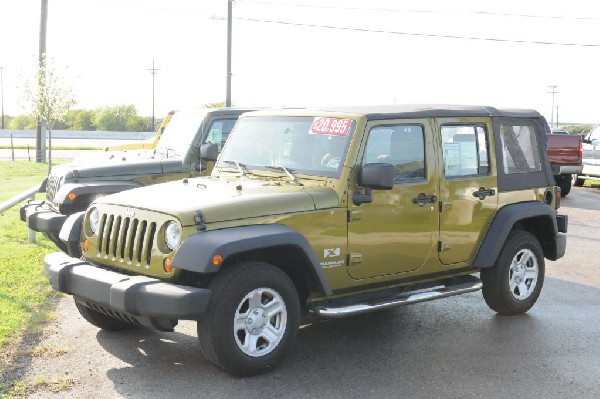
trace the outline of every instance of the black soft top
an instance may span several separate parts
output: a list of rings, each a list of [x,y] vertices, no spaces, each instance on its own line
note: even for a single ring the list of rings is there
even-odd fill
[[[452,117],[530,117],[537,118],[541,116],[537,111],[531,109],[499,108],[488,106],[462,105],[432,104],[395,104],[393,105],[363,106],[345,106],[323,107],[309,108],[310,110],[321,111],[351,113],[361,114],[366,116],[368,120],[376,120],[402,118]]]

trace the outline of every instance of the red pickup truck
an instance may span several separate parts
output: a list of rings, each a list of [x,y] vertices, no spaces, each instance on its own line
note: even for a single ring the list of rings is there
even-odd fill
[[[547,139],[548,157],[556,183],[561,189],[561,196],[564,197],[569,194],[571,188],[572,176],[581,173],[583,168],[582,163],[583,148],[582,145],[582,136],[574,134],[548,133],[546,135]]]

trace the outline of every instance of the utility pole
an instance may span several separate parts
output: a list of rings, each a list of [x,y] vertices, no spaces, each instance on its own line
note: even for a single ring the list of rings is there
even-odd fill
[[[39,73],[41,73],[46,53],[46,35],[47,27],[48,5],[48,0],[41,0],[40,36],[39,39],[39,59],[38,78],[38,82],[40,81],[39,77]],[[36,141],[36,162],[40,163],[45,161],[45,134],[42,136],[43,125],[43,121],[37,120]]]
[[[559,87],[556,85],[549,85],[548,87],[552,90],[547,93],[553,94],[552,95],[552,99],[551,118],[551,128],[554,124],[554,120],[555,100],[555,94],[559,93],[558,92],[556,89]],[[558,125],[558,120],[557,123]]]
[[[0,88],[1,108],[1,119],[2,117],[1,124],[1,128],[5,130],[5,120],[4,109],[3,90],[3,71],[4,67],[0,66]]]
[[[154,132],[155,130],[155,76],[159,70],[155,68],[154,59],[152,62],[152,68],[147,70],[151,71],[152,77],[152,122],[151,126],[152,130],[150,131]]]
[[[227,60],[226,83],[226,96],[225,107],[231,107],[231,59],[232,37],[232,4],[233,0],[228,0],[228,8],[227,31]]]

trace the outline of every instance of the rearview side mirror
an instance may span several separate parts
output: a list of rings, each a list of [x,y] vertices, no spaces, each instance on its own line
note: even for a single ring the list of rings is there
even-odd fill
[[[218,145],[213,143],[206,143],[201,145],[200,152],[200,157],[202,161],[216,161],[218,156]]]
[[[354,192],[353,201],[355,205],[359,205],[363,203],[371,203],[372,199],[371,192],[373,189],[378,190],[391,190],[394,185],[395,169],[393,165],[388,163],[371,163],[365,165],[360,169],[357,180],[358,185],[365,188],[364,194]]]

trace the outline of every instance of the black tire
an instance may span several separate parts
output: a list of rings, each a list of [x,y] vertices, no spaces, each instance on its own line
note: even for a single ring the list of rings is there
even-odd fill
[[[561,189],[561,197],[565,197],[570,193],[571,189],[571,177],[572,176],[569,175],[565,176],[561,176],[560,178],[556,179],[557,184]]]
[[[513,231],[509,235],[494,266],[490,268],[482,269],[480,274],[483,284],[482,292],[487,305],[493,310],[500,314],[507,315],[521,314],[527,312],[536,302],[543,286],[545,266],[542,248],[536,237],[525,231]]]
[[[572,184],[577,187],[582,187],[584,184],[585,183],[585,179],[579,178],[577,174],[573,175],[573,179]]]
[[[59,236],[57,233],[49,232],[43,232],[44,237],[45,236],[51,241],[62,251],[68,254],[69,254],[67,246],[62,240],[60,240]]]
[[[204,356],[212,363],[233,375],[242,377],[259,374],[270,370],[284,358],[294,341],[297,334],[301,318],[300,303],[296,287],[288,276],[281,270],[269,264],[258,262],[243,262],[222,270],[211,284],[211,297],[205,314],[198,324],[198,336]],[[271,304],[275,309],[268,309]],[[233,324],[237,319],[237,327]]]
[[[83,318],[91,324],[103,330],[112,331],[120,331],[132,329],[138,327],[136,324],[129,323],[104,314],[100,312],[90,308],[82,304],[75,300],[76,307]]]

